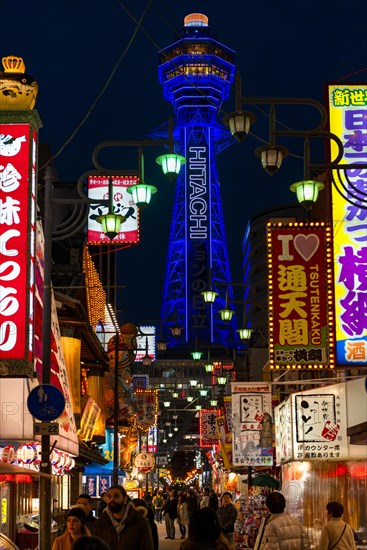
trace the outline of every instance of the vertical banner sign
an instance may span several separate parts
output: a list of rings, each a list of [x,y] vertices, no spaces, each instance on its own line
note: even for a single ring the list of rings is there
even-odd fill
[[[140,430],[147,431],[155,425],[157,416],[158,408],[158,394],[157,390],[137,390],[135,393],[136,399],[137,411],[135,421],[136,425]]]
[[[271,384],[261,383],[239,382],[231,384],[232,396],[232,414],[233,436],[233,464],[235,467],[242,466],[273,466],[273,433]]]
[[[209,247],[211,230],[210,207],[210,167],[209,144],[204,130],[197,128],[196,132],[192,130],[188,139],[186,155],[187,161],[185,166],[186,176],[186,196],[185,200],[186,208],[187,261],[186,284],[186,305],[187,317],[191,323],[190,329],[201,338],[208,336],[209,325],[206,306],[200,293],[207,288],[208,276],[211,263],[211,252]],[[200,133],[201,139],[197,139]]]
[[[88,216],[88,231],[87,240],[88,244],[106,244],[131,243],[135,244],[139,242],[139,211],[127,190],[132,185],[137,184],[139,180],[137,176],[89,176],[88,181],[88,195],[89,199],[103,200],[108,200],[109,196],[109,178],[112,177],[113,195],[113,206],[114,214],[118,214],[124,216],[127,220],[121,224],[120,231],[112,241],[103,233],[101,224],[97,222],[97,218],[108,213],[108,206],[102,206],[99,204],[91,204]]]
[[[366,207],[367,179],[367,165],[365,169],[347,169],[345,173],[334,171],[333,177],[344,187],[343,192],[350,198],[353,194],[352,204],[338,193],[336,188],[332,185],[332,204],[335,278],[334,282],[336,331],[336,364],[350,366],[367,365],[367,211]],[[330,130],[341,139],[344,149],[343,162],[350,164],[357,163],[362,164],[367,162],[367,85],[344,85],[334,84],[328,86]],[[331,141],[331,159],[336,157],[336,145]],[[364,196],[364,209],[360,206]]]
[[[34,275],[35,255],[35,219],[36,197],[36,159],[37,135],[29,123],[19,124],[0,124],[0,352],[3,374],[17,376],[21,375],[32,376],[33,372]]]
[[[303,224],[299,223],[290,225],[268,224],[269,311],[269,340],[270,368],[333,368],[334,364],[332,323],[333,319],[331,233],[330,227],[323,223]]]
[[[220,415],[220,411],[215,409],[209,410],[201,409],[199,412],[199,431],[200,437],[199,446],[202,448],[208,448],[219,444],[219,440],[217,431],[216,426],[216,418]]]

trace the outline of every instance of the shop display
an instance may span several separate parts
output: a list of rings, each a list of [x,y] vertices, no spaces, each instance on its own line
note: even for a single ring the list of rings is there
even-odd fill
[[[242,495],[236,500],[235,505],[238,510],[238,517],[235,524],[234,539],[235,550],[239,550],[254,549],[259,530],[262,523],[262,519],[267,517],[268,511],[265,505],[265,500],[266,496],[269,492],[269,490],[265,489],[259,494],[251,494],[247,496]]]

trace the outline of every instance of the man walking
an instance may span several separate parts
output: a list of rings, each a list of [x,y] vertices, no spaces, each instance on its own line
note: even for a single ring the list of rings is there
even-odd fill
[[[178,502],[177,495],[175,491],[171,491],[169,497],[164,506],[163,511],[165,519],[165,523],[167,535],[165,538],[168,539],[175,539],[175,525],[174,521],[178,516],[177,508],[178,506]]]
[[[303,530],[302,526],[297,519],[292,517],[284,512],[286,504],[284,496],[279,492],[272,492],[266,498],[266,505],[271,515],[268,519],[265,528],[261,544],[261,550],[304,550],[305,544]]]
[[[150,526],[148,522],[139,512],[135,511],[125,489],[119,485],[114,485],[109,488],[106,494],[107,509],[94,524],[94,534],[104,540],[109,546],[111,550],[124,550],[128,549],[139,550],[154,550],[153,540]]]
[[[331,548],[338,550],[351,549],[349,550],[356,549],[353,530],[350,525],[343,521],[342,518],[344,508],[342,504],[336,501],[331,501],[326,505],[327,517],[328,521],[322,528],[318,549],[321,550],[327,550]]]

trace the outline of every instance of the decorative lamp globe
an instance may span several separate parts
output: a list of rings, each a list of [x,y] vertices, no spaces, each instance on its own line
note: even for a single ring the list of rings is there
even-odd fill
[[[203,297],[205,303],[214,303],[215,300],[218,295],[218,293],[211,290],[208,290],[201,292],[201,294]]]
[[[132,195],[132,198],[135,204],[139,207],[143,207],[149,204],[152,196],[157,191],[157,187],[141,182],[143,183],[132,185],[127,188],[127,192]]]
[[[296,193],[297,199],[300,204],[307,210],[311,210],[312,206],[318,200],[319,191],[325,188],[324,183],[314,180],[304,180],[291,184],[290,189],[291,191]]]
[[[185,157],[181,155],[173,153],[168,153],[157,157],[156,161],[161,167],[164,175],[171,177],[175,177],[179,174],[181,167],[186,161]]]
[[[281,165],[283,160],[288,154],[288,149],[284,147],[272,144],[262,147],[256,149],[255,153],[261,160],[262,166],[267,173],[271,176],[277,172]]]
[[[224,309],[219,310],[219,313],[221,317],[221,320],[227,322],[231,321],[234,311],[230,309],[226,308]]]
[[[248,135],[251,125],[256,119],[255,115],[249,112],[243,111],[239,108],[238,110],[228,114],[223,118],[223,123],[228,126],[232,135],[240,142]]]
[[[237,331],[241,340],[244,341],[249,340],[253,331],[253,329],[249,328],[240,328],[242,329],[238,329]]]
[[[103,215],[97,217],[96,221],[102,225],[102,230],[109,239],[112,240],[117,236],[120,231],[121,224],[126,221],[125,217],[118,214],[114,214],[113,212],[108,212],[107,214]]]

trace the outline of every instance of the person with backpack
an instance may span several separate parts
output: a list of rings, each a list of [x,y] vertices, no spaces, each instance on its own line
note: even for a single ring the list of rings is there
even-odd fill
[[[157,492],[154,496],[152,500],[152,504],[154,509],[155,514],[155,518],[158,523],[162,523],[162,510],[165,503],[165,502],[161,493]]]

